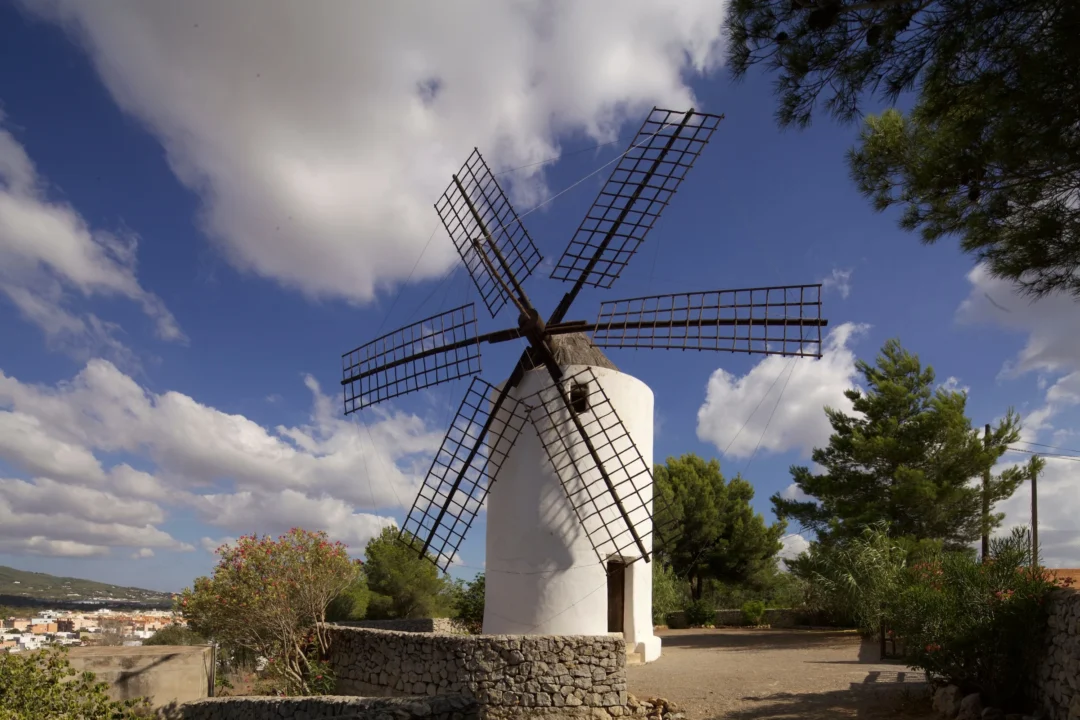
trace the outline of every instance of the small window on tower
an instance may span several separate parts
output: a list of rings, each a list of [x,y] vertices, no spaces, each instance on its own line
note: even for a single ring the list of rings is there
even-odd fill
[[[589,410],[589,387],[587,383],[581,383],[573,382],[570,388],[570,402],[571,408],[575,414],[579,415]]]

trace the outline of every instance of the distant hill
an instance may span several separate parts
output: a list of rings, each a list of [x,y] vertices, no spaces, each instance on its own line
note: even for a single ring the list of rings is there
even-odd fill
[[[124,587],[83,579],[53,576],[48,574],[18,570],[0,565],[0,604],[22,605],[51,603],[104,605],[115,604],[133,604],[157,606],[167,606],[171,604],[171,593],[162,592],[130,587]]]

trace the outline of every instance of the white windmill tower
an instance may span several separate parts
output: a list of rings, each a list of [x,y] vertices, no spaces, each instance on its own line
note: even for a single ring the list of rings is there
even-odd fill
[[[525,339],[529,344],[506,381],[497,387],[475,376],[402,527],[401,539],[445,572],[482,505],[487,500],[485,634],[601,634],[619,630],[647,662],[659,656],[661,642],[652,634],[651,583],[654,505],[663,499],[653,496],[653,395],[644,382],[618,371],[599,347],[669,348],[821,357],[820,284],[651,296],[603,303],[595,323],[563,319],[583,286],[609,288],[641,244],[715,130],[723,116],[654,108],[617,164],[551,275],[574,283],[545,323],[521,286],[542,258],[480,153],[475,150],[435,207],[493,318],[509,302],[518,309],[518,326],[478,335],[474,304],[464,305],[387,334],[342,356],[346,414],[403,394],[480,372],[480,344]]]

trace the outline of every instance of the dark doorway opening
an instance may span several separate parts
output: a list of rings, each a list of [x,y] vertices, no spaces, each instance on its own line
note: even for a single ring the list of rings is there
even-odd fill
[[[625,574],[626,564],[621,560],[612,559],[607,562],[608,614],[608,632],[624,632],[625,584]]]

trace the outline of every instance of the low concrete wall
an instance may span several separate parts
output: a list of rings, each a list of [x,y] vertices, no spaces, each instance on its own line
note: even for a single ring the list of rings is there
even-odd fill
[[[209,646],[98,646],[94,647],[72,647],[69,651],[69,660],[75,671],[93,671],[98,681],[109,683],[109,696],[116,701],[146,696],[156,706],[188,702],[209,696],[213,673],[213,648]]]
[[[568,716],[622,714],[627,700],[625,667],[626,649],[622,636],[539,636],[420,634],[330,625],[331,661],[340,694],[365,696],[460,695],[478,700],[482,717],[526,715]]]
[[[446,618],[421,618],[417,619],[398,619],[351,621],[340,621],[333,624],[341,626],[416,633],[462,634],[469,634],[463,625],[454,619]]]
[[[1036,694],[1048,720],[1074,720],[1080,717],[1080,591],[1062,589],[1053,592],[1049,606],[1048,630],[1045,655],[1036,672]]]
[[[179,709],[183,720],[319,720],[326,718],[365,720],[476,720],[478,716],[478,705],[474,699],[450,696],[431,698],[363,698],[339,696],[322,696],[318,697],[238,697],[207,699],[185,704]]]

